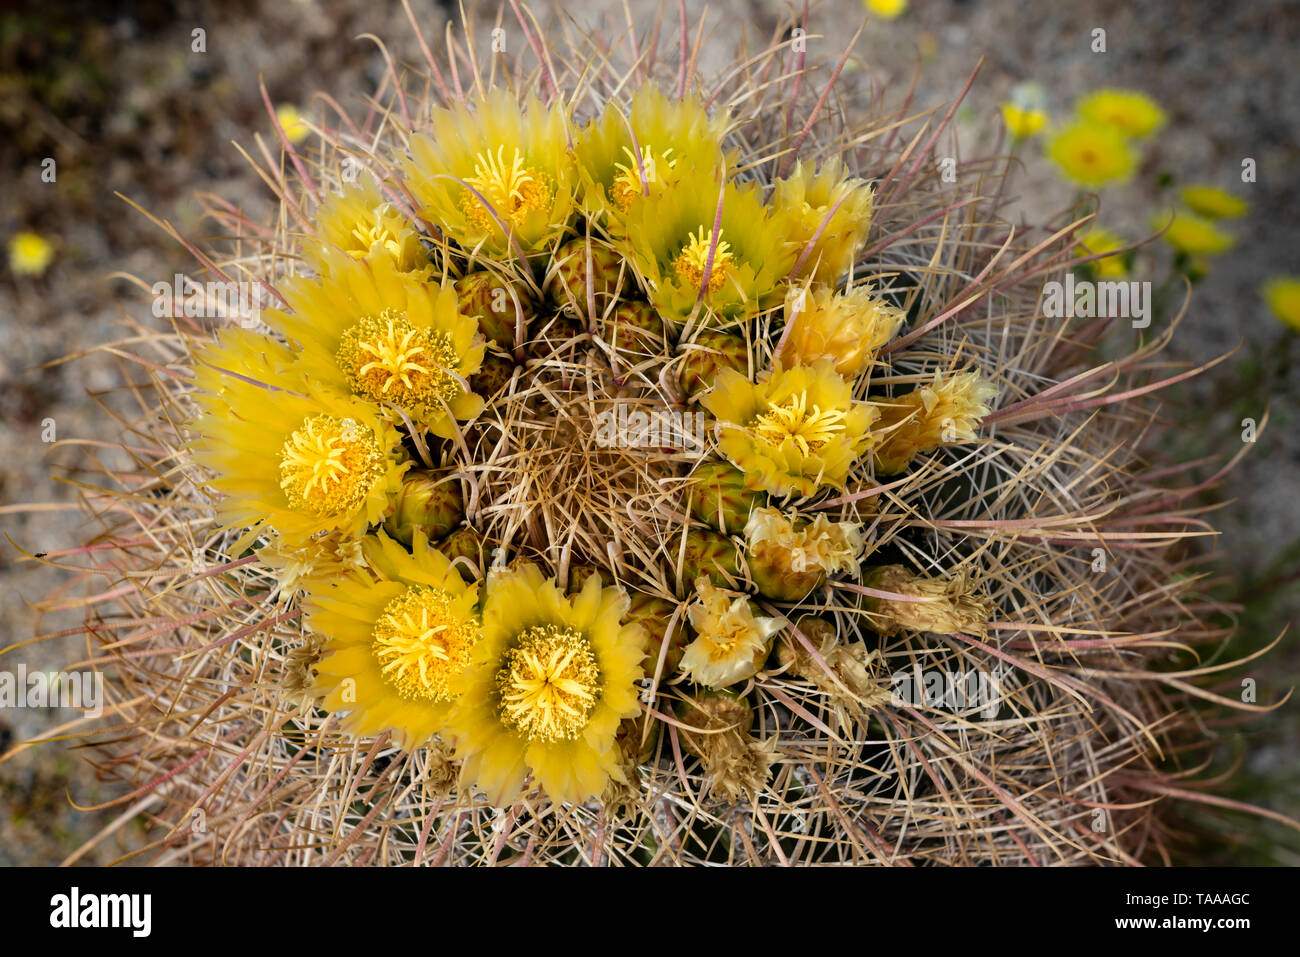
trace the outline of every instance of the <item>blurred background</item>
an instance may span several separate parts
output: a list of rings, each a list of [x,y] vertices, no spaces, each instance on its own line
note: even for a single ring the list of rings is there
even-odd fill
[[[1102,201],[1097,223],[1127,245],[1176,220],[1179,228],[1110,267],[1158,285],[1179,273],[1195,278],[1193,299],[1167,358],[1198,365],[1231,351],[1231,357],[1166,396],[1163,456],[1225,460],[1242,449],[1243,420],[1269,421],[1243,462],[1205,499],[1220,536],[1204,543],[1220,572],[1217,594],[1236,605],[1240,633],[1220,655],[1239,658],[1272,642],[1294,618],[1300,602],[1300,332],[1300,257],[1297,244],[1300,94],[1300,3],[1278,0],[1241,4],[1091,0],[1066,5],[972,0],[826,0],[809,5],[808,56],[834,61],[865,21],[848,69],[868,71],[898,103],[915,75],[917,108],[947,105],[983,56],[982,72],[956,118],[962,153],[974,156],[1000,147],[1005,123],[1019,130],[1012,219],[1041,225],[1096,191]],[[117,272],[155,282],[192,268],[190,256],[114,193],[120,192],[193,237],[209,235],[194,193],[214,192],[259,220],[271,215],[271,198],[231,144],[275,135],[257,88],[260,75],[291,132],[295,115],[320,116],[313,92],[325,89],[346,107],[359,107],[381,82],[386,62],[367,32],[383,39],[399,64],[423,61],[398,0],[224,0],[220,2],[80,2],[3,4],[0,29],[0,480],[0,648],[39,635],[56,636],[0,656],[0,669],[56,669],[85,656],[77,613],[50,601],[69,576],[22,556],[74,547],[92,530],[76,508],[77,483],[92,473],[51,469],[85,461],[86,449],[52,447],[51,439],[116,438],[97,394],[120,382],[111,355],[47,365],[122,336],[125,314],[146,321],[149,312]],[[121,798],[76,751],[59,744],[12,750],[71,719],[71,712],[0,709],[0,774],[0,864],[59,864],[130,805],[76,811]],[[1221,729],[1222,794],[1300,816],[1300,704],[1290,703],[1263,719]],[[1081,99],[1106,88],[1139,91],[1164,115],[1158,130],[1130,140],[1129,181],[1096,188],[1071,181],[1059,137],[1077,123]],[[1188,843],[1186,863],[1300,863],[1300,840],[1282,825],[1208,811],[1194,821],[1207,837]],[[711,2],[701,73],[707,78],[726,64],[745,32],[753,44],[769,38],[787,5],[757,0]],[[1289,632],[1271,654],[1248,665],[1262,703],[1279,699],[1300,676],[1300,638]],[[588,0],[566,13],[537,2],[538,18],[614,35],[624,28],[624,0]],[[106,863],[140,841],[130,823],[77,855],[76,863]],[[426,36],[441,37],[454,4],[409,0]],[[626,0],[637,22],[676,15],[676,4]],[[479,23],[496,19],[496,2],[478,6]],[[686,0],[693,24],[705,5]],[[1246,159],[1253,160],[1253,182],[1242,182]]]

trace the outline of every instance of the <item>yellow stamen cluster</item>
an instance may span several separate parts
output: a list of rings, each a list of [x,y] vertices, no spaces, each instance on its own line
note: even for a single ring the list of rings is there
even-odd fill
[[[443,402],[448,402],[464,390],[464,380],[453,372],[459,361],[450,333],[431,329],[413,327],[404,313],[389,309],[376,316],[365,316],[343,334],[336,358],[354,393],[376,401],[390,402],[398,406],[426,413],[440,413]]]
[[[404,699],[411,700],[447,701],[453,696],[449,688],[450,680],[464,670],[470,662],[471,650],[479,635],[478,629],[473,622],[457,615],[454,609],[452,596],[441,589],[421,585],[410,587],[386,606],[374,625],[372,649],[384,676]]]
[[[669,170],[676,166],[676,159],[668,157],[672,152],[671,148],[662,152],[657,161],[651,146],[642,147],[640,163],[631,147],[624,147],[624,152],[628,158],[628,163],[616,163],[615,167],[619,172],[611,185],[611,197],[621,210],[626,212],[635,200],[643,195],[648,186],[659,181],[657,173],[657,163],[663,163]]]
[[[597,701],[600,672],[590,644],[580,633],[554,625],[532,627],[524,632],[506,656],[496,678],[502,720],[529,738],[550,742],[577,738],[586,724],[589,715]]]
[[[494,156],[489,150],[476,155],[474,175],[466,178],[466,183],[481,195],[482,199],[467,190],[461,200],[462,208],[470,222],[480,230],[491,232],[498,228],[483,199],[507,226],[516,224],[528,214],[549,208],[554,197],[554,188],[545,173],[525,165],[522,153],[517,147],[509,164],[504,157],[505,146],[500,146]]]
[[[706,232],[702,225],[699,230],[690,234],[690,242],[685,245],[674,260],[674,269],[677,275],[684,283],[698,289],[704,283],[704,272],[713,238],[712,228]],[[715,292],[723,286],[734,257],[729,243],[721,238],[720,231],[709,277],[706,292]]]
[[[317,415],[305,419],[302,426],[291,434],[284,444],[280,454],[281,485],[291,508],[319,516],[330,516],[348,513],[358,509],[384,471],[384,455],[374,431],[353,419],[327,415]]]
[[[357,220],[354,224],[348,238],[354,241],[345,250],[354,258],[363,260],[377,243],[396,261],[401,262],[403,258],[403,244],[393,226],[393,220],[400,221],[390,204],[385,203],[376,207],[367,219]]]
[[[792,394],[784,403],[769,402],[767,411],[757,416],[750,425],[756,436],[776,448],[780,448],[787,439],[794,441],[804,456],[819,451],[838,436],[844,433],[846,412],[832,409],[824,411],[815,403],[809,411],[807,391]]]

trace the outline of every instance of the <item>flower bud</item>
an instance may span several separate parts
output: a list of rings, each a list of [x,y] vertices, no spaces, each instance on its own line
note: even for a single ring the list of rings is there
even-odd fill
[[[661,674],[665,678],[676,673],[680,665],[681,658],[689,638],[684,618],[679,618],[675,625],[672,621],[676,605],[670,601],[633,590],[630,594],[630,607],[625,617],[628,622],[641,624],[647,634],[646,654],[641,666],[647,677],[653,678],[658,671],[660,655],[665,637],[671,623],[673,627],[673,633],[669,641]]]
[[[467,566],[464,561],[457,565],[462,577],[469,581],[474,581],[487,572],[489,554],[486,549],[482,538],[476,530],[466,525],[457,529],[437,543],[436,548],[454,563],[459,559],[466,559],[472,566]]]
[[[558,249],[545,283],[547,291],[554,302],[567,313],[585,320],[590,316],[599,317],[605,315],[610,303],[618,299],[623,289],[625,268],[623,258],[610,247],[600,241],[583,237],[569,241]]]
[[[678,350],[681,358],[677,366],[677,380],[682,393],[688,400],[695,401],[712,388],[723,369],[731,369],[745,376],[749,374],[749,348],[744,338],[728,333],[707,329],[701,331],[692,342],[681,344]]]
[[[619,304],[607,318],[603,317],[598,318],[597,324],[601,337],[611,346],[622,365],[635,366],[651,359],[665,356],[667,349],[667,325],[653,307],[644,302],[625,302]]]
[[[724,533],[739,533],[744,527],[754,509],[766,503],[767,497],[764,493],[746,488],[744,474],[729,464],[715,461],[701,464],[690,477],[690,510],[693,517]]]
[[[728,536],[711,530],[691,529],[686,534],[685,548],[681,566],[681,582],[687,587],[702,575],[719,586],[733,584],[742,578],[740,556],[736,546]]]
[[[521,316],[525,330],[534,313],[533,306],[522,291],[513,288],[503,279],[487,271],[476,271],[455,281],[453,286],[457,294],[460,312],[476,320],[485,339],[496,342],[498,348],[506,350],[513,348],[517,340],[517,331]]]
[[[420,528],[432,542],[443,538],[451,533],[465,516],[460,482],[422,470],[411,470],[403,477],[401,487],[396,496],[394,512],[384,523],[385,531],[410,549],[414,531]]]
[[[830,359],[839,375],[852,379],[865,372],[878,351],[894,337],[907,317],[903,311],[872,295],[868,288],[860,286],[841,294],[823,286],[814,287],[792,286],[787,295],[785,307],[786,330],[782,334],[785,343],[778,357],[785,366],[814,364],[819,359]]]
[[[515,365],[513,361],[492,353],[486,353],[482,365],[477,373],[469,378],[471,390],[486,399],[494,396],[505,388],[513,376]]]

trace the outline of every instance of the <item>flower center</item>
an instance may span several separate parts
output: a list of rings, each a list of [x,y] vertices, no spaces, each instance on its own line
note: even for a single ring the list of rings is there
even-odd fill
[[[291,508],[318,516],[330,516],[351,512],[359,508],[384,470],[384,455],[375,432],[353,419],[326,415],[317,415],[305,419],[303,425],[285,441],[280,454],[281,485]]]
[[[349,237],[354,241],[346,251],[354,258],[361,259],[368,255],[373,247],[378,244],[391,256],[399,262],[402,258],[402,245],[391,221],[396,218],[390,205],[386,203],[376,207],[369,218],[356,221]]]
[[[383,675],[406,700],[450,701],[449,681],[469,665],[472,648],[480,634],[473,622],[457,615],[453,607],[453,598],[448,592],[431,586],[410,586],[403,594],[388,603],[374,625],[372,648]]]
[[[690,233],[690,242],[683,247],[674,261],[674,269],[680,279],[696,288],[702,286],[705,267],[713,240],[712,228],[706,232],[702,225],[697,233]],[[721,239],[720,230],[706,292],[716,292],[723,284],[733,259],[730,243]]]
[[[751,426],[758,437],[775,447],[779,447],[787,440],[792,440],[804,455],[819,451],[834,439],[846,431],[844,420],[847,412],[833,409],[824,411],[815,403],[809,411],[807,391],[801,391],[780,404],[769,402],[767,411],[756,417]]]
[[[650,184],[659,182],[657,175],[657,162],[651,146],[642,147],[639,165],[635,152],[629,147],[624,147],[623,151],[628,159],[628,163],[616,163],[615,168],[620,172],[615,176],[611,189],[611,196],[620,209],[626,212],[636,199],[644,195],[644,191]],[[676,160],[668,158],[673,149],[669,148],[661,154],[658,161],[663,163],[669,169],[675,168]]]
[[[508,225],[515,225],[530,213],[548,209],[554,197],[554,190],[547,175],[535,168],[526,166],[521,151],[515,147],[512,160],[507,164],[504,157],[504,146],[500,146],[495,156],[489,151],[477,154],[474,175],[466,178],[466,183],[482,196],[482,200],[467,190],[460,202],[466,216],[475,227],[487,232],[494,231],[498,226],[483,201],[487,203],[500,219]]]
[[[443,331],[414,327],[403,313],[389,309],[376,316],[365,316],[343,334],[336,357],[339,366],[354,393],[376,401],[385,401],[426,416],[444,414],[443,403],[448,402],[467,388],[465,380],[454,372],[459,360],[450,334]]]
[[[530,739],[549,741],[576,739],[585,726],[598,697],[600,673],[589,642],[579,633],[553,625],[532,627],[522,634],[517,644],[508,652],[496,677],[502,719]]]

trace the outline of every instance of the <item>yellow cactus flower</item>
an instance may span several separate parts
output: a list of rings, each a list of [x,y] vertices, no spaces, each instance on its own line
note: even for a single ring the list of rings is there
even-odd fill
[[[748,318],[769,305],[793,263],[793,254],[787,250],[780,222],[771,216],[753,187],[728,183],[723,190],[723,207],[719,235],[713,235],[720,185],[711,169],[684,170],[676,188],[661,195],[656,203],[636,203],[630,208],[620,228],[617,245],[633,265],[648,290],[648,298],[664,317],[681,322],[695,312],[697,300],[707,313],[731,319]]]
[[[980,420],[990,412],[989,402],[996,396],[996,388],[976,371],[947,376],[936,370],[932,382],[887,402],[877,403],[881,413],[879,427],[884,433],[876,450],[876,468],[878,473],[886,475],[903,471],[917,455],[931,451],[943,445],[975,441]]]
[[[200,411],[190,426],[194,459],[216,473],[209,486],[222,496],[217,503],[218,518],[230,527],[271,527],[292,547],[324,531],[356,536],[384,516],[408,466],[401,459],[401,437],[370,405],[329,391],[317,391],[294,363],[290,350],[250,330],[230,329],[197,353],[194,400]]]
[[[331,579],[349,572],[362,569],[366,563],[359,539],[335,533],[319,535],[304,542],[291,543],[277,537],[257,551],[259,562],[269,568],[277,583],[281,600],[287,600],[314,581]]]
[[[825,286],[791,286],[786,296],[785,317],[788,328],[783,346],[776,358],[785,366],[814,364],[818,359],[830,359],[839,374],[849,379],[857,378],[869,367],[879,349],[893,338],[906,320],[906,313],[874,295],[869,287],[859,286],[845,292],[836,292]]]
[[[496,89],[467,103],[433,110],[432,130],[412,138],[406,169],[412,190],[421,204],[420,215],[444,229],[460,246],[498,256],[509,256],[517,249],[527,256],[545,249],[567,229],[575,211],[576,172],[568,145],[569,118],[563,105],[544,106],[532,96],[522,106],[507,91]]]
[[[301,346],[303,368],[320,384],[406,414],[444,439],[455,436],[454,420],[470,420],[482,410],[483,399],[469,390],[467,379],[482,366],[485,345],[475,320],[460,313],[454,289],[421,283],[412,275],[398,272],[392,259],[357,260],[339,250],[321,249],[326,265],[323,279],[293,278],[281,287],[293,311],[264,310],[262,316],[268,324]]]
[[[415,224],[386,199],[375,181],[368,179],[345,187],[342,193],[331,195],[323,201],[316,214],[317,238],[304,242],[304,255],[318,272],[323,273],[328,270],[329,258],[322,254],[322,243],[338,249],[355,259],[389,258],[399,272],[410,272],[423,281],[433,278],[434,270]]]
[[[276,108],[276,120],[290,143],[296,145],[306,139],[312,132],[295,106],[288,104],[282,104]]]
[[[468,585],[444,554],[431,547],[422,532],[415,533],[411,553],[381,532],[362,541],[368,568],[311,583],[305,604],[307,628],[323,640],[314,691],[323,696],[324,710],[343,715],[342,728],[358,736],[371,736],[385,730],[392,731],[399,744],[408,749],[419,747],[442,729],[460,690],[460,682],[481,634],[476,608],[478,585]]]
[[[686,171],[724,171],[727,165],[721,145],[726,123],[725,115],[710,120],[702,102],[696,98],[668,98],[653,85],[639,87],[626,114],[615,104],[607,104],[600,117],[585,127],[574,148],[582,191],[582,204],[588,217],[614,228],[633,205],[645,200],[656,204],[663,193],[677,185]]]
[[[732,370],[722,370],[714,388],[702,399],[703,406],[719,419],[719,448],[723,455],[746,476],[746,486],[779,495],[810,495],[823,486],[842,488],[855,461],[875,442],[870,430],[880,412],[872,404],[852,399],[852,387],[824,359],[811,366],[796,366],[786,370],[779,366],[756,384]]]
[[[1047,113],[1043,110],[1030,107],[1023,107],[1010,101],[1000,104],[1000,111],[1009,134],[1016,140],[1022,140],[1034,136],[1044,128],[1048,119]]]
[[[1099,227],[1094,227],[1078,241],[1077,250],[1082,255],[1096,255],[1121,249],[1127,245],[1126,241],[1114,233]],[[1129,272],[1123,255],[1107,255],[1091,262],[1099,277],[1108,279],[1125,277]]]
[[[621,720],[639,714],[638,687],[645,648],[645,630],[638,624],[623,624],[630,602],[621,588],[603,588],[599,574],[590,576],[577,596],[569,597],[531,564],[489,576],[483,616],[483,633],[450,720],[462,765],[462,781],[476,783],[494,805],[508,805],[519,796],[529,775],[554,802],[578,802],[601,794],[609,778],[624,775],[615,741]]]
[[[834,284],[848,272],[865,243],[872,220],[874,194],[871,186],[864,180],[850,176],[844,163],[838,157],[825,162],[815,171],[812,164],[799,160],[790,175],[775,182],[771,205],[782,222],[798,267],[796,276]]]
[[[772,638],[782,627],[781,619],[758,616],[752,603],[744,594],[715,586],[706,576],[695,579],[695,598],[687,609],[687,617],[697,637],[685,648],[681,661],[681,671],[699,685],[710,688],[722,688],[751,677],[760,669],[770,650]]]
[[[1114,89],[1100,89],[1085,96],[1076,103],[1076,109],[1080,117],[1088,121],[1107,125],[1130,137],[1144,137],[1156,132],[1167,120],[1166,114],[1151,98],[1137,91]]]
[[[1180,196],[1184,204],[1194,212],[1208,219],[1239,218],[1248,211],[1249,205],[1245,200],[1217,187],[1202,185],[1191,185],[1180,190]]]
[[[1231,249],[1236,243],[1234,236],[1219,228],[1215,221],[1182,210],[1174,212],[1174,218],[1163,235],[1163,239],[1178,252],[1193,257],[1213,256]],[[1168,212],[1152,218],[1152,223],[1157,228],[1162,228],[1169,219]]]
[[[38,233],[27,231],[22,231],[11,237],[8,248],[10,270],[17,276],[40,276],[47,270],[54,257],[54,249],[50,242]]]
[[[1116,126],[1089,120],[1076,120],[1050,139],[1047,146],[1047,156],[1056,163],[1067,178],[1085,187],[1100,187],[1128,180],[1136,168],[1139,159],[1124,135]]]
[[[1300,331],[1300,277],[1282,276],[1270,280],[1263,286],[1263,294],[1275,316],[1296,331]]]

